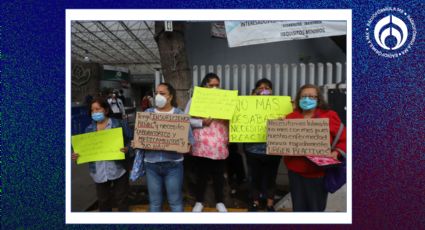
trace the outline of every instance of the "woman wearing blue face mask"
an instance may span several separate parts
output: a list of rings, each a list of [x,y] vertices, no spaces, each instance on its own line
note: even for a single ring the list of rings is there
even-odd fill
[[[157,150],[145,150],[145,156],[144,161],[146,169],[146,175],[149,198],[149,212],[158,212],[162,211],[163,197],[164,191],[166,192],[168,203],[172,212],[183,212],[183,196],[182,192],[183,186],[183,162],[184,158],[182,153],[173,151]],[[149,108],[144,112],[171,114],[184,114],[177,106],[176,97],[176,91],[169,83],[161,83],[156,87],[155,108]],[[189,127],[189,141],[191,145],[194,141],[191,130]]]
[[[289,183],[293,207],[293,211],[300,212],[320,212],[325,210],[326,206],[328,193],[325,187],[324,180],[325,170],[303,156],[285,156],[284,161],[288,169]],[[330,110],[321,93],[319,87],[308,84],[301,87],[296,96],[295,103],[295,111],[285,117],[288,119],[326,118],[328,118],[330,131],[330,143],[332,143],[340,128],[341,121],[336,112]],[[346,132],[344,128],[332,152],[332,157],[336,158],[341,155],[345,155],[346,147]]]
[[[247,143],[243,145],[245,151],[249,168],[251,193],[250,195],[251,201],[248,211],[253,212],[257,211],[259,209],[260,199],[260,193],[267,199],[266,208],[267,211],[271,212],[275,211],[273,207],[274,203],[274,198],[276,187],[276,178],[279,165],[281,160],[281,156],[270,155],[266,155],[266,143]],[[256,82],[255,88],[252,93],[254,95],[258,95],[265,96],[272,95],[272,83],[270,80],[263,78]]]
[[[128,211],[128,202],[127,198],[129,187],[128,175],[127,171],[128,167],[126,160],[111,160],[109,161],[98,161],[89,163],[90,174],[96,185],[96,189],[98,201],[99,211],[112,211],[112,202],[114,198],[118,211]],[[92,123],[85,129],[85,133],[93,132],[122,127],[124,140],[126,147],[120,149],[121,152],[128,153],[130,142],[133,137],[133,133],[129,129],[125,122],[109,117],[111,111],[108,102],[102,98],[95,98],[90,104],[90,108],[89,113],[92,119]],[[78,153],[72,153],[72,159],[76,161],[78,158]]]

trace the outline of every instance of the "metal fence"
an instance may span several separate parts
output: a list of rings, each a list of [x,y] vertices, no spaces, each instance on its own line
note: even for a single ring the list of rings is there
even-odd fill
[[[346,64],[337,63],[299,63],[285,64],[262,64],[222,65],[195,65],[192,69],[193,83],[194,87],[199,85],[206,73],[213,72],[217,74],[221,79],[221,86],[223,89],[238,90],[240,95],[249,95],[257,80],[264,78],[270,79],[273,84],[273,91],[274,95],[288,95],[294,98],[299,87],[308,83],[322,86],[327,84],[346,83]]]

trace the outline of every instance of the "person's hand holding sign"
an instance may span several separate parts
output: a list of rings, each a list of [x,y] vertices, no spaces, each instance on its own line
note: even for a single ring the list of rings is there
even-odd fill
[[[79,154],[78,153],[72,152],[71,157],[72,160],[76,162],[79,156]]]
[[[334,150],[331,152],[331,156],[330,157],[336,160],[338,160],[338,153],[339,155],[338,151]]]
[[[202,119],[202,125],[204,126],[208,126],[212,123],[213,119],[209,118],[206,118]]]
[[[129,148],[127,147],[123,147],[125,148],[120,148],[120,151],[126,154],[127,153],[128,153]]]

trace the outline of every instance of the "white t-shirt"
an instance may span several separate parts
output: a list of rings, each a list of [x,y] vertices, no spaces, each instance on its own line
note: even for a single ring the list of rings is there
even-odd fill
[[[162,112],[158,110],[155,108],[154,111],[156,113],[163,113],[170,114],[174,114],[174,106],[170,111]]]

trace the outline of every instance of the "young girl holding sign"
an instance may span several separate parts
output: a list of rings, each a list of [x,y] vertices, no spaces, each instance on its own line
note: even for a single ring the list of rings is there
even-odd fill
[[[124,160],[113,160],[109,161],[103,161],[89,162],[90,174],[96,185],[96,189],[98,201],[99,211],[112,211],[112,201],[114,197],[116,206],[117,204],[118,211],[128,211],[128,203],[127,198],[129,187],[128,174],[126,170],[127,166]],[[91,124],[85,129],[85,133],[100,131],[115,128],[122,127],[123,131],[124,143],[129,145],[133,135],[129,129],[125,122],[109,117],[111,112],[108,102],[102,98],[97,98],[91,101],[89,114],[93,120]],[[78,153],[72,153],[72,159],[76,161],[78,158]],[[119,150],[127,154],[129,147],[125,147]]]
[[[326,207],[328,192],[325,188],[324,180],[325,170],[303,156],[285,156],[284,161],[288,169],[291,196],[293,207],[293,211],[302,212],[314,211],[317,212],[324,211]],[[297,93],[295,101],[296,108],[294,112],[286,116],[286,119],[329,118],[330,142],[332,143],[338,132],[341,126],[341,121],[336,112],[329,109],[318,86],[308,84],[301,87]],[[336,158],[341,155],[345,155],[346,147],[346,130],[344,128],[332,152],[332,156]]]
[[[225,159],[229,156],[228,147],[228,121],[208,118],[200,119],[193,118],[191,121],[191,125],[194,129],[195,145],[194,143],[192,154],[194,156],[196,177],[197,176],[195,191],[196,198],[196,202],[193,208],[192,212],[201,212],[203,208],[204,197],[208,179],[208,176],[212,175],[216,204],[216,209],[220,212],[228,212],[223,202],[224,198],[223,187],[224,189],[224,175]],[[215,73],[208,73],[201,82],[201,87],[212,88],[219,88],[220,84],[220,79]],[[188,113],[190,109],[190,100],[186,107],[185,112]]]
[[[147,183],[149,198],[149,210],[152,212],[158,212],[162,211],[163,193],[163,184],[165,188],[169,205],[172,212],[183,212],[183,197],[182,193],[183,179],[183,161],[184,159],[182,154],[174,151],[156,150],[144,150],[145,152],[144,164],[145,162]],[[176,91],[169,83],[161,83],[156,87],[155,108],[148,108],[145,112],[155,113],[184,114],[178,107],[177,109],[176,96]],[[194,142],[191,130],[189,127],[189,141],[192,145]]]

